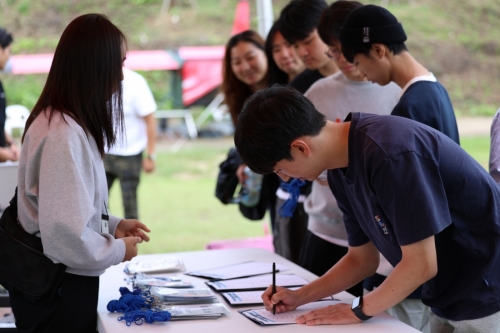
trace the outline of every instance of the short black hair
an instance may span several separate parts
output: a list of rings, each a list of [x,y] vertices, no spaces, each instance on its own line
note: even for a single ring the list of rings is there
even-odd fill
[[[246,101],[237,123],[234,139],[236,147],[243,161],[255,172],[262,174],[272,173],[276,163],[284,159],[292,161],[290,150],[292,141],[302,136],[316,136],[326,124],[326,117],[315,109],[314,105],[296,89],[276,84],[268,88],[257,91]]]
[[[4,49],[9,46],[13,42],[13,38],[11,33],[10,33],[6,30],[4,28],[0,28],[0,46]]]
[[[325,10],[321,16],[320,20],[317,27],[319,36],[325,44],[330,45],[334,42],[340,41],[339,34],[340,36],[340,30],[349,14],[354,10],[364,5],[357,1],[338,0],[333,3]]]
[[[308,37],[314,30],[317,26],[322,13],[328,6],[324,0],[292,0],[282,11],[279,19],[282,23],[281,33],[286,40],[292,44]]]

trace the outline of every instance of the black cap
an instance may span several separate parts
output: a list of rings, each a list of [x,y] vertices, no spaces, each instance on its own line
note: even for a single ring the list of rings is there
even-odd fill
[[[397,21],[396,17],[384,8],[374,5],[366,5],[356,9],[350,13],[340,31],[340,40],[342,44],[371,44],[375,43],[390,44],[397,44],[402,43],[408,39],[401,24]]]

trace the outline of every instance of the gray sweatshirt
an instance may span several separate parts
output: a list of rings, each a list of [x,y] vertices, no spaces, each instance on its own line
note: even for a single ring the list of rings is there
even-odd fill
[[[496,182],[500,184],[500,108],[495,115],[492,122],[491,129],[491,144],[490,149],[489,170],[491,175],[495,180]]]
[[[328,120],[342,122],[350,112],[361,112],[385,115],[389,115],[397,103],[401,89],[394,83],[383,86],[369,82],[358,82],[349,80],[340,72],[339,72],[328,77],[316,81],[304,95],[313,103],[317,110],[325,115]],[[304,208],[308,216],[308,230],[319,237],[334,244],[347,247],[347,235],[343,221],[343,216],[329,187],[313,182],[312,189],[304,204]],[[326,173],[323,178],[326,180]]]
[[[83,130],[73,119],[58,112],[54,115],[49,126],[48,113],[42,112],[34,121],[26,133],[19,162],[18,187],[18,209],[19,221],[26,231],[41,237],[45,255],[54,261],[66,264],[68,273],[89,276],[99,276],[105,269],[122,261],[125,254],[125,243],[112,237],[121,218],[110,216],[108,234],[101,233],[101,214],[106,214],[108,191],[103,162],[94,139]]]

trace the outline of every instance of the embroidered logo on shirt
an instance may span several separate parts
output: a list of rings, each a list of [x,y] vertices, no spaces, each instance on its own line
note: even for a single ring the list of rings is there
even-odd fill
[[[381,229],[383,230],[384,234],[389,234],[389,232],[386,225],[381,219],[379,215],[377,215],[376,214],[375,219]]]

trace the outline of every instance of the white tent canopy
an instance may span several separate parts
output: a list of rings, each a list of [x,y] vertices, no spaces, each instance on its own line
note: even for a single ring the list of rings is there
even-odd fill
[[[257,8],[258,33],[266,39],[268,33],[272,26],[273,22],[273,17],[272,0],[256,0]]]

